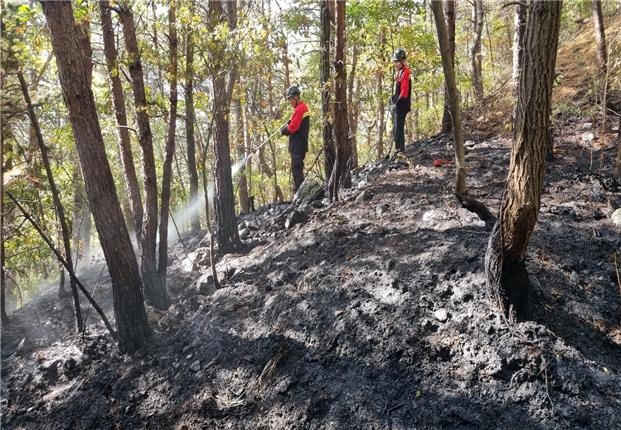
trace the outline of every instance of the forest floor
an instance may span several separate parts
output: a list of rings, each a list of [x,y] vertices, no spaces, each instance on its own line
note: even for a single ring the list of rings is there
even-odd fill
[[[14,314],[2,337],[2,428],[11,429],[212,429],[506,429],[621,429],[621,286],[619,279],[621,228],[611,221],[613,210],[621,207],[621,193],[609,170],[617,146],[592,142],[593,129],[586,119],[572,118],[556,138],[556,159],[547,165],[541,210],[526,259],[533,288],[533,320],[510,325],[495,311],[486,297],[483,264],[489,230],[476,216],[462,208],[452,195],[455,172],[451,165],[435,167],[432,160],[452,158],[447,138],[439,136],[408,145],[407,160],[385,159],[355,173],[353,189],[343,191],[339,203],[318,202],[300,209],[288,204],[274,205],[240,218],[245,251],[219,259],[217,266],[223,287],[214,292],[196,280],[208,274],[203,237],[189,237],[174,246],[168,284],[176,302],[165,313],[149,312],[155,334],[151,346],[133,356],[121,355],[91,309],[87,336],[73,335],[70,302],[60,302],[51,291]],[[468,185],[470,192],[496,212],[507,173],[511,141],[501,137],[478,139],[471,136],[467,144]],[[110,279],[99,266],[81,275],[112,319]]]

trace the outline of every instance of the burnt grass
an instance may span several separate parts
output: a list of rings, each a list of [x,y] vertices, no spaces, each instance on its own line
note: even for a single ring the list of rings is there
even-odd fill
[[[2,429],[197,429],[201,428],[266,429],[621,429],[621,297],[615,262],[620,265],[620,229],[609,220],[613,210],[621,206],[621,195],[609,169],[617,147],[611,145],[591,148],[577,119],[571,131],[556,137],[556,159],[547,165],[539,220],[529,245],[527,266],[533,290],[532,320],[509,325],[495,310],[486,294],[483,262],[489,231],[475,215],[461,208],[453,195],[454,166],[433,167],[433,159],[453,158],[448,137],[438,136],[408,145],[407,160],[386,159],[355,171],[353,189],[342,191],[340,202],[319,202],[300,210],[297,224],[285,228],[287,216],[295,209],[289,204],[273,205],[239,218],[244,238],[244,251],[219,258],[217,268],[223,287],[213,293],[207,283],[197,290],[196,279],[210,272],[204,260],[205,236],[186,237],[173,248],[168,286],[176,301],[167,312],[148,312],[155,332],[150,347],[132,356],[121,355],[93,311],[89,310],[87,335],[73,335],[70,301],[59,301],[52,290],[11,315],[11,325],[2,329]],[[497,137],[482,140],[471,137],[467,144],[468,188],[496,213],[509,165],[510,140]],[[113,320],[109,277],[99,265],[80,275]],[[187,265],[188,257],[196,260],[192,271]]]

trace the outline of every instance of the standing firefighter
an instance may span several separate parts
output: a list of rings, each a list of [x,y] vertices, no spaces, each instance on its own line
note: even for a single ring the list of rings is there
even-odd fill
[[[410,70],[406,63],[406,51],[402,48],[398,48],[394,53],[392,58],[396,72],[395,74],[394,89],[391,101],[391,109],[393,116],[393,136],[396,153],[403,153],[405,149],[405,136],[404,131],[406,114],[411,111],[411,77]]]
[[[289,141],[288,147],[291,157],[291,169],[294,181],[294,192],[296,192],[304,180],[304,160],[308,147],[309,130],[310,120],[310,113],[306,104],[300,98],[300,91],[298,87],[294,85],[287,90],[286,97],[294,110],[291,118],[281,131],[283,135],[289,135]]]

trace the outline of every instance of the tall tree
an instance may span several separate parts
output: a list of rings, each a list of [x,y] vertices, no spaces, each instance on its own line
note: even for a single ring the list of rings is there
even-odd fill
[[[142,243],[141,237],[143,214],[142,204],[139,185],[135,168],[128,125],[125,103],[125,98],[121,80],[120,68],[118,62],[118,56],[115,44],[111,12],[108,0],[99,1],[100,15],[104,47],[104,52],[110,84],[119,139],[119,147],[125,182],[129,198],[130,210],[133,216],[134,228],[138,243]]]
[[[331,66],[330,61],[331,20],[329,3],[333,0],[320,0],[320,47],[321,51],[320,70],[320,82],[322,105],[322,131],[324,159],[324,170],[326,178],[330,177],[335,161],[335,152],[334,141],[332,133],[333,119],[330,109],[331,100],[330,71]]]
[[[338,200],[338,191],[341,186],[348,187],[351,185],[351,177],[350,170],[352,159],[351,141],[349,138],[349,127],[347,113],[347,78],[345,58],[345,43],[346,45],[345,26],[346,0],[336,1],[336,29],[334,65],[335,69],[335,101],[333,106],[335,145],[335,151],[336,157],[335,164],[331,173],[329,184],[330,196],[331,200]]]
[[[599,70],[602,76],[605,76],[607,72],[607,68],[608,58],[604,24],[603,20],[601,0],[592,0],[592,7],[594,30],[597,47],[597,54]]]
[[[229,129],[229,113],[233,87],[238,75],[237,61],[229,59],[230,55],[227,51],[227,40],[214,36],[210,53],[213,93],[214,129],[215,187],[215,197],[214,201],[216,225],[216,238],[220,251],[226,253],[231,252],[238,248],[241,244],[237,227],[230,158]],[[211,25],[215,28],[219,24],[228,22],[229,29],[233,30],[236,26],[236,1],[227,2],[226,4],[229,9],[225,12],[222,1],[217,0],[209,0],[209,13]]]
[[[472,0],[472,19],[474,34],[473,42],[470,53],[471,69],[471,75],[472,83],[476,99],[480,102],[483,98],[484,94],[483,89],[482,66],[482,55],[481,50],[482,42],[482,34],[484,22],[484,11],[483,0]]]
[[[465,155],[460,98],[456,83],[454,68],[454,64],[451,60],[451,56],[445,19],[443,15],[443,11],[441,0],[431,0],[431,7],[433,14],[435,20],[445,80],[445,88],[447,89],[452,126],[453,140],[455,151],[456,177],[455,195],[464,208],[475,213],[484,221],[489,225],[495,221],[495,217],[491,213],[486,206],[469,194],[466,184],[466,176]]]
[[[128,3],[124,3],[119,6],[118,12],[123,28],[126,49],[129,57],[129,70],[132,83],[136,113],[136,119],[139,131],[139,141],[142,153],[145,198],[143,228],[141,235],[142,240],[140,248],[141,256],[140,261],[146,299],[153,306],[159,309],[166,309],[171,304],[166,289],[166,285],[161,283],[157,273],[156,250],[156,245],[158,221],[158,209],[157,178],[153,146],[153,138],[151,130],[144,81],[144,75],[136,33],[133,13]]]
[[[447,29],[450,57],[451,62],[454,68],[455,56],[455,7],[456,0],[444,0],[444,11]],[[452,124],[450,114],[448,92],[445,87],[444,96],[444,106],[441,129],[442,134],[451,132]]]
[[[89,201],[112,282],[113,301],[120,349],[125,352],[132,352],[144,345],[151,335],[142,298],[140,274],[129,236],[124,222],[111,171],[106,156],[103,138],[100,127],[93,95],[84,67],[81,61],[71,2],[67,1],[43,1],[42,4],[51,36],[53,49],[56,58],[61,87],[69,113],[69,117],[77,147]]]
[[[172,173],[172,166],[175,150],[176,125],[178,100],[177,87],[177,80],[178,60],[177,55],[178,49],[178,45],[176,25],[176,0],[171,0],[168,4],[168,25],[169,31],[168,35],[169,45],[169,68],[168,72],[169,82],[169,109],[168,128],[166,142],[165,156],[162,175],[162,185],[160,209],[158,264],[157,270],[160,284],[166,289],[166,278],[168,262],[168,227]]]
[[[4,193],[4,173],[6,167],[4,157],[5,149],[4,142],[4,130],[0,130],[0,135],[0,320],[3,328],[10,322],[6,310],[6,285],[5,262],[5,235],[4,231],[5,227],[5,216]],[[4,89],[4,69],[0,73],[0,88]]]
[[[20,69],[17,74],[21,89],[30,119],[32,127],[35,133],[37,144],[41,153],[41,157],[46,174],[57,218],[59,222],[61,231],[64,253],[64,257],[70,267],[73,267],[73,258],[71,246],[71,232],[67,220],[57,184],[52,171],[48,148],[45,144],[39,123],[30,96],[27,84]],[[70,283],[76,321],[76,327],[78,332],[84,332],[84,327],[76,283],[72,276]],[[90,89],[90,82],[88,82],[89,87]]]
[[[187,160],[189,179],[189,200],[192,208],[198,198],[198,175],[196,155],[195,122],[194,91],[194,33],[191,25],[188,25],[186,31],[186,47],[185,57],[186,61],[185,68],[185,86],[184,90],[185,106]],[[193,210],[190,219],[191,228],[193,232],[197,232],[201,229],[199,211]],[[194,9],[194,2],[192,1],[190,7],[190,14]]]
[[[529,317],[530,285],[525,264],[525,256],[529,240],[537,221],[541,199],[551,107],[551,99],[559,32],[562,1],[531,1],[524,38],[525,55],[521,68],[513,144],[506,187],[503,193],[499,216],[490,236],[485,261],[488,287],[490,295],[504,314],[511,319],[523,319]]]

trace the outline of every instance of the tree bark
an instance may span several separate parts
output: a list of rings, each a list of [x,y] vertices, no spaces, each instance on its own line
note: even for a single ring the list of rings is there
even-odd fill
[[[321,51],[320,70],[320,79],[322,103],[322,129],[324,160],[324,170],[326,178],[330,177],[335,161],[335,155],[334,142],[332,133],[333,121],[331,110],[331,91],[329,83],[330,79],[330,53],[331,23],[330,10],[329,3],[333,0],[320,0],[320,47]]]
[[[111,171],[107,160],[92,90],[88,84],[88,78],[79,57],[78,41],[75,31],[72,7],[70,1],[44,1],[42,4],[51,36],[53,49],[56,57],[59,76],[64,99],[67,106],[89,200],[101,244],[111,277],[115,315],[121,351],[132,352],[143,346],[151,335],[147,320],[142,298],[140,277],[136,260],[124,222]]]
[[[175,146],[176,125],[178,102],[177,85],[178,63],[177,52],[178,54],[178,44],[176,26],[176,0],[171,0],[168,5],[168,22],[169,32],[168,36],[169,44],[169,68],[168,72],[169,80],[169,110],[168,127],[165,151],[165,157],[162,172],[162,187],[160,209],[158,264],[157,271],[159,279],[160,287],[166,290],[166,286],[167,282],[166,278],[168,261],[168,227],[172,174],[172,163],[174,158]]]
[[[119,16],[122,24],[126,47],[129,57],[129,69],[134,95],[134,101],[139,132],[139,140],[143,157],[143,169],[145,198],[143,228],[141,235],[142,240],[140,248],[141,255],[140,262],[145,294],[148,303],[158,309],[167,309],[171,303],[166,290],[166,286],[161,284],[157,273],[156,252],[156,245],[158,221],[158,203],[157,178],[153,147],[153,141],[148,112],[148,107],[144,84],[144,75],[136,35],[133,14],[129,6],[123,4],[119,9]]]
[[[246,131],[245,130],[245,122],[243,116],[242,106],[238,97],[234,102],[234,122],[237,124],[235,136],[235,145],[238,159],[242,160],[246,157],[245,140]],[[238,187],[239,199],[241,213],[245,214],[249,213],[249,202],[248,183],[246,173],[246,166],[242,165],[238,173],[239,177]]]
[[[6,310],[6,284],[5,261],[5,236],[4,232],[5,218],[4,189],[4,172],[6,167],[4,157],[5,146],[4,145],[4,133],[0,131],[0,320],[3,328],[9,324],[9,319]],[[4,71],[0,72],[2,83],[0,84],[0,88],[4,89]]]
[[[101,24],[102,28],[105,58],[110,84],[119,138],[119,148],[131,213],[133,218],[133,225],[138,244],[142,242],[142,232],[143,210],[140,189],[135,168],[128,125],[125,103],[125,98],[122,86],[112,23],[111,11],[109,5],[109,0],[99,2]]]
[[[444,10],[446,22],[451,63],[454,68],[455,48],[455,0],[444,0]],[[444,100],[444,106],[441,129],[441,133],[447,133],[451,132],[452,124],[450,116],[448,93],[447,89],[445,87]]]
[[[355,46],[352,49],[352,55],[351,70],[348,79],[348,86],[347,90],[348,102],[348,120],[349,126],[352,132],[350,134],[350,142],[352,158],[351,169],[358,168],[357,132],[360,107],[358,77],[356,73],[358,59],[359,53],[358,55],[359,48]]]
[[[17,75],[20,85],[22,93],[35,134],[37,144],[41,153],[41,157],[48,181],[57,218],[60,224],[65,258],[70,267],[73,267],[73,257],[71,247],[71,234],[58,188],[52,172],[48,149],[44,142],[41,130],[29,93],[27,84],[21,71],[17,71]],[[71,293],[73,301],[77,332],[84,332],[84,327],[76,283],[74,279],[70,279],[70,283]]]
[[[191,208],[198,198],[198,183],[199,179],[198,174],[196,158],[195,121],[194,96],[194,36],[190,25],[187,30],[186,53],[185,86],[185,96],[186,136],[188,172],[189,176],[189,186],[190,194],[189,199]],[[190,217],[191,229],[194,232],[198,232],[201,228],[199,212],[194,210]]]
[[[232,252],[241,246],[237,227],[231,169],[229,135],[229,117],[232,92],[233,85],[237,78],[237,63],[233,62],[228,73],[223,73],[229,62],[226,58],[226,41],[215,40],[216,48],[210,52],[214,73],[212,77],[213,87],[214,125],[215,190],[214,204],[216,224],[216,238],[220,251],[224,253]],[[226,17],[222,2],[215,0],[209,0],[209,7],[210,18],[213,25],[223,22]],[[236,2],[231,2],[230,6]]]
[[[519,82],[521,74],[521,66],[523,62],[524,48],[524,36],[526,28],[527,6],[525,2],[518,2],[515,10],[514,21],[513,57],[512,77],[513,87],[513,94],[516,101],[515,106],[517,106],[517,98],[519,90]],[[513,113],[513,117],[515,120],[515,110]]]
[[[347,77],[345,65],[345,20],[346,0],[336,1],[336,40],[334,66],[335,70],[335,102],[333,106],[335,147],[335,164],[331,173],[329,184],[330,196],[330,200],[338,200],[338,191],[341,186],[346,187],[351,186],[351,176],[350,172],[351,162],[351,143],[349,139],[349,128],[347,114]]]
[[[514,139],[506,187],[502,197],[500,214],[489,239],[485,263],[489,293],[500,309],[510,320],[527,318],[529,314],[530,286],[525,265],[525,257],[529,240],[537,221],[543,185],[543,178],[551,108],[551,98],[556,58],[562,2],[544,0],[531,2],[524,38],[524,45],[528,58],[521,65],[521,70]]]
[[[604,77],[607,73],[607,66],[608,58],[604,24],[602,10],[601,0],[592,0],[592,7],[594,30],[597,47],[597,55],[600,74]]]
[[[468,194],[466,182],[465,154],[462,121],[462,117],[459,97],[454,70],[454,65],[450,57],[450,49],[441,0],[431,0],[431,6],[436,24],[439,43],[445,79],[445,86],[448,92],[450,112],[455,152],[456,176],[455,195],[464,208],[475,213],[488,225],[492,225],[495,220],[495,218],[483,203],[480,202]]]
[[[478,102],[482,101],[484,96],[482,75],[481,46],[482,34],[484,21],[484,15],[483,0],[473,0],[472,7],[472,19],[474,30],[474,39],[470,54],[471,68],[471,78],[475,96]]]

